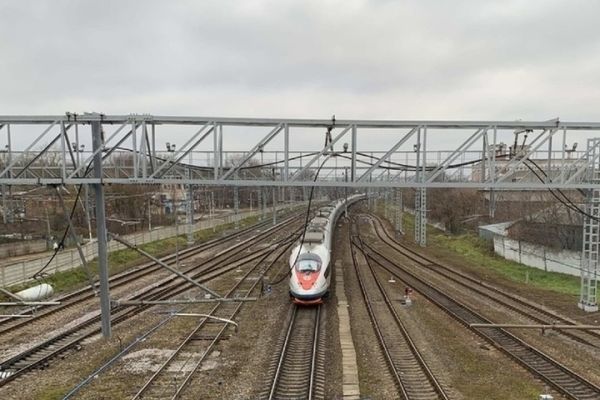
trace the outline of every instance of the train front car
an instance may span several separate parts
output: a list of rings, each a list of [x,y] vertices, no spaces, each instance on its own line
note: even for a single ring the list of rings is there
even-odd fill
[[[338,219],[345,209],[346,201],[349,205],[365,197],[359,194],[350,196],[345,200],[339,200],[327,206],[321,207],[306,228],[303,241],[292,250],[289,262],[291,273],[289,284],[290,295],[294,303],[306,305],[320,304],[327,295],[329,290],[331,278],[331,267],[330,259],[334,232]]]
[[[305,241],[302,245],[295,248],[290,258],[290,267],[292,271],[289,284],[290,290],[290,295],[294,303],[298,304],[307,305],[320,304],[328,293],[330,280],[329,250],[322,243],[308,242]]]
[[[292,272],[289,283],[290,295],[295,303],[305,305],[320,304],[327,295],[330,287],[331,273],[330,257],[332,244],[332,238],[337,221],[344,209],[345,200],[339,200],[329,205],[320,208],[306,228],[303,242],[294,248],[290,257],[290,268]],[[354,201],[354,197],[350,196],[349,202]]]

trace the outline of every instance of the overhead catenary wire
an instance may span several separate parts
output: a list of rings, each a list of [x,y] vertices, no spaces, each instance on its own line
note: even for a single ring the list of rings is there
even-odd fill
[[[600,219],[586,212],[579,207],[560,189],[555,190],[565,199],[561,199],[551,188],[547,190],[560,202],[568,208],[592,219],[598,221]],[[58,246],[54,251],[47,263],[31,277],[35,279],[41,276],[43,272],[52,262],[60,250],[64,249],[64,243],[70,227],[66,226]],[[387,166],[378,165],[380,169],[408,171],[416,170],[417,166],[408,164],[404,164],[388,160],[384,160]],[[301,240],[301,245],[303,244],[304,238],[310,215],[310,210],[315,187],[314,184],[311,188],[305,223]],[[240,167],[239,170],[247,170],[271,166],[284,163],[285,159],[271,162],[248,166]],[[471,165],[487,160],[489,158],[482,158],[446,166],[446,170]],[[74,203],[70,213],[69,218],[73,218],[83,185],[81,184],[78,189]],[[187,163],[177,163],[183,167],[206,171],[212,170],[212,167],[195,166]],[[321,152],[311,152],[288,158],[288,161],[290,161],[319,154]],[[529,170],[542,182],[546,181],[529,165],[524,163]],[[351,159],[351,157],[339,152],[332,152],[330,156]],[[317,180],[320,172],[329,156],[320,165],[313,179],[313,183]],[[547,177],[547,175],[539,165],[529,158],[526,160],[531,163],[540,170],[543,175]],[[377,158],[372,155],[360,152],[355,153],[360,156],[372,159]],[[358,159],[356,161],[363,164],[371,166],[375,165],[374,163]],[[135,150],[122,147],[116,147],[117,149],[132,152]],[[91,166],[91,160],[83,175],[87,175]],[[153,157],[159,160],[167,162],[172,161],[167,159],[159,157]],[[434,170],[437,166],[426,167],[426,170]],[[497,155],[496,158],[510,156],[508,155]],[[147,194],[143,194],[139,196],[144,196]]]
[[[417,165],[405,164],[387,160],[381,162],[389,165],[386,166],[382,165],[377,166],[380,169],[402,171],[416,171]],[[250,170],[282,164],[286,163],[286,159],[269,162],[239,167],[238,170]],[[472,160],[448,165],[445,169],[454,169],[479,163],[488,160],[488,158],[479,158]],[[179,161],[178,165],[188,169],[206,172],[212,172],[214,167],[195,165]],[[311,157],[322,153],[320,152],[309,152],[297,156],[289,157],[288,162],[307,157]],[[353,159],[344,152],[329,152],[322,155],[329,155],[333,157],[339,157],[349,160]],[[359,159],[356,159],[356,162],[364,165],[373,166],[375,163]],[[373,159],[378,159],[377,157],[361,152],[355,153],[362,157]],[[152,156],[148,154],[143,154],[164,162],[172,162],[174,161],[161,157]],[[117,149],[129,152],[134,152],[134,150],[120,146],[115,148]],[[426,171],[434,171],[438,166],[425,166]],[[509,157],[508,153],[503,155],[497,155],[495,159]],[[224,171],[236,167],[232,166],[230,167],[223,167]],[[424,167],[418,167],[420,169]]]
[[[32,275],[32,279],[36,280],[42,276],[43,272],[52,262],[55,258],[59,251],[64,248],[64,243],[68,234],[69,230],[69,224],[67,224],[60,241],[57,247],[55,248],[53,253],[50,258],[42,268]],[[77,191],[76,197],[70,212],[69,219],[72,220],[74,215],[81,192],[83,188],[83,184],[80,184]],[[84,177],[88,173],[92,163],[92,161],[90,161],[87,166],[83,175]]]
[[[296,254],[294,261],[291,265],[292,265],[281,278],[277,279],[272,285],[276,285],[280,283],[286,279],[290,275],[292,270],[298,259],[305,237],[308,226],[310,221],[310,217],[311,207],[314,191],[315,186],[313,184],[311,187],[305,220],[299,245],[300,247],[299,251]],[[329,158],[327,156],[320,165],[316,172],[313,181],[315,183],[322,168]]]
[[[589,218],[595,221],[600,221],[600,218],[590,214],[582,209],[571,200],[562,190],[558,189],[555,190],[562,195],[564,199],[562,199],[555,193],[553,189],[548,189],[554,198],[562,204],[569,209]],[[524,164],[542,183],[544,180],[527,162],[527,161],[532,162],[546,177],[547,175],[536,163],[529,159],[527,159]]]

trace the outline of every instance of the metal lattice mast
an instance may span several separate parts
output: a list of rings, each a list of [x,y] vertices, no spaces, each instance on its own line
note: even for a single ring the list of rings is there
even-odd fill
[[[384,188],[384,210],[385,218],[388,219],[389,219],[389,211],[388,213],[389,205],[389,192],[388,188]]]
[[[270,190],[272,190],[272,224],[276,226],[277,220],[277,189],[278,188],[274,187]]]
[[[7,195],[8,191],[6,185],[1,185],[2,197],[2,205],[3,223],[6,224],[8,223],[8,208]]]
[[[416,189],[415,198],[415,242],[424,248],[426,245],[426,226],[427,222],[426,209],[426,187],[421,187]],[[416,170],[415,181],[424,184],[428,179],[426,171],[426,148],[427,126],[423,127],[418,127],[417,134],[417,142],[415,145],[416,157]]]
[[[2,185],[2,196],[3,216],[3,220],[4,224],[11,223],[13,222],[11,206],[11,202],[9,199],[12,190],[9,186],[8,188],[4,185]],[[6,151],[7,155],[4,159],[3,167],[11,164],[12,160],[12,154],[11,135],[10,124],[6,124],[6,129],[7,140]],[[10,168],[7,168],[7,177],[9,178],[12,176]]]
[[[187,223],[187,245],[193,245],[194,241],[194,234],[193,230],[194,218],[194,206],[193,189],[193,185],[186,185],[188,190],[187,191],[186,211]]]
[[[420,199],[421,191],[418,189],[416,189],[414,199],[414,239],[416,243],[419,243],[421,235],[420,231],[421,227],[420,216],[421,218],[420,207],[421,203]]]
[[[187,243],[189,247],[195,242],[194,237],[194,232],[193,228],[194,220],[194,186],[190,184],[187,187],[187,201],[186,214],[188,227],[187,228]],[[147,134],[146,126],[144,123],[143,127],[143,131],[144,137],[142,138],[142,142],[147,144],[149,148],[150,145]],[[147,157],[143,157],[144,175],[146,174],[147,165],[146,158]],[[190,151],[189,160],[189,164],[193,166],[193,157]],[[193,176],[191,168],[188,168],[188,176],[191,180]]]
[[[403,204],[402,191],[396,187],[395,192],[395,230],[397,234],[402,233],[403,231]]]
[[[264,217],[264,211],[262,191],[263,191],[261,186],[257,191],[257,212],[259,216],[259,220],[262,221]]]
[[[240,222],[239,221],[239,186],[234,186],[233,191],[234,211],[235,225],[235,229],[238,230]],[[238,176],[237,171],[235,174],[237,180]]]
[[[425,188],[419,189],[420,193],[419,198],[420,203],[419,208],[419,233],[418,244],[423,247],[427,246],[426,245],[426,239],[427,217],[427,209],[426,192]]]
[[[110,338],[112,333],[111,324],[110,290],[109,291],[107,241],[107,236],[105,210],[104,192],[102,183],[97,183],[92,185],[95,193],[96,217],[96,225],[98,249],[98,266],[100,290],[101,320],[101,330],[104,338]],[[94,178],[101,180],[103,175],[102,158],[100,151],[104,145],[102,135],[102,127],[99,116],[97,114],[98,119],[92,123],[92,130],[93,148],[96,153],[93,159]]]
[[[587,175],[589,183],[594,184],[594,188],[587,191],[586,210],[587,215],[583,216],[583,240],[581,264],[581,290],[579,307],[584,310],[590,312],[598,311],[597,295],[600,237],[600,200],[600,159],[600,138],[588,139],[588,170]]]

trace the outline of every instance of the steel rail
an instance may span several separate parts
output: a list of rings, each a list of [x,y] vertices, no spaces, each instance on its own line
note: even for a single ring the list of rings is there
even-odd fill
[[[249,297],[255,289],[260,280],[293,244],[296,237],[292,237],[288,244],[282,247],[276,247],[270,250],[248,271],[244,275],[225,295],[226,298],[233,296],[236,291],[263,262],[271,256],[279,253],[259,275],[250,288],[243,293],[242,299]],[[176,350],[165,360],[155,372],[136,393],[132,398],[132,400],[143,398],[145,393],[147,393],[151,386],[158,378],[162,374],[164,374],[168,367],[182,352],[190,343],[194,338],[206,325],[208,318],[203,318],[199,324],[192,330],[178,346]],[[190,369],[183,381],[178,386],[172,398],[177,398],[189,383],[192,377],[218,342],[228,326],[225,322],[217,334],[203,353],[200,359],[196,361],[194,367]],[[227,317],[230,321],[234,318],[242,307],[241,301]],[[218,302],[207,315],[214,316],[223,305]]]
[[[401,254],[431,272],[439,274],[452,281],[488,299],[541,324],[555,324],[557,321],[565,325],[578,325],[574,322],[551,310],[546,309],[527,300],[514,296],[451,267],[442,264],[426,256],[420,254],[399,242],[389,234],[378,217],[374,215],[369,215],[375,223],[375,232],[380,239]],[[562,335],[576,341],[596,348],[600,347],[600,333],[592,331],[582,332],[569,332],[559,329],[555,329]],[[583,335],[593,339],[589,340]]]
[[[0,319],[0,336],[18,328],[20,328],[48,316],[71,307],[96,296],[90,289],[91,288],[87,286],[54,299],[62,304],[56,307],[42,306],[28,308],[19,312],[19,315],[27,315],[30,313],[36,313],[26,321],[21,320],[14,324],[6,325],[12,321],[17,320],[17,316]],[[244,235],[271,223],[270,221],[264,221],[238,231],[231,233],[224,237],[216,238],[182,250],[179,253],[180,260],[192,257],[202,252],[224,244],[231,240]],[[110,277],[109,281],[112,288],[118,287],[128,283],[159,270],[160,266],[153,262],[146,262],[146,263]],[[175,254],[170,254],[160,259],[165,262],[173,262],[176,258]]]
[[[292,309],[290,318],[287,326],[286,333],[283,345],[281,350],[279,353],[278,362],[274,377],[271,385],[268,397],[269,400],[272,400],[275,394],[276,387],[276,383],[278,382],[282,369],[283,364],[285,359],[286,353],[292,332],[298,309],[298,308],[295,304],[289,305]]]
[[[101,315],[97,312],[97,315],[82,323],[4,361],[0,365],[0,371],[12,371],[12,374],[0,380],[0,387],[29,371],[47,362],[58,354],[69,349],[86,338],[95,334],[99,331],[99,327],[91,327],[91,325],[99,321]],[[186,273],[198,269],[202,269],[190,276],[194,279],[198,279],[201,282],[206,282],[232,270],[238,267],[239,262],[247,262],[260,257],[265,250],[232,262],[226,266],[220,267],[221,263],[231,259],[253,244],[252,242],[240,247],[236,245],[220,253],[222,260],[217,256],[210,260],[208,265],[202,264],[189,268]],[[133,299],[160,300],[174,296],[192,288],[190,284],[182,284],[177,281],[177,277],[170,277],[152,286],[146,291],[134,295]],[[113,323],[117,324],[152,306],[148,305],[137,307],[118,307],[113,310]],[[298,217],[291,217],[253,237],[258,241],[282,229]],[[31,362],[26,361],[36,354],[43,354],[40,358]],[[55,350],[47,351],[51,346],[55,346]]]
[[[45,364],[51,359],[74,346],[83,340],[99,332],[101,328],[94,326],[100,319],[99,311],[94,317],[33,347],[5,361],[0,364],[0,371],[13,371],[12,374],[0,380],[0,387],[29,371]],[[190,284],[181,285],[176,282],[165,288],[161,288],[149,294],[145,292],[143,298],[154,299],[161,299],[173,297],[191,288]],[[124,321],[153,306],[151,305],[138,306],[123,306],[113,310],[112,323],[115,325]],[[232,266],[224,267],[219,270],[213,270],[210,275],[199,278],[199,282],[207,282],[238,267],[238,262],[234,262]],[[241,259],[246,262],[259,257],[263,253],[258,253]],[[43,355],[31,362],[26,361],[37,354]],[[47,351],[54,346],[53,350]]]
[[[423,376],[431,386],[431,390],[435,396],[431,398],[446,400],[450,399],[443,388],[423,358],[420,352],[400,318],[374,270],[369,259],[363,252],[361,239],[357,236],[357,242],[361,244],[359,247],[352,239],[352,232],[357,226],[353,219],[351,228],[349,231],[351,250],[351,255],[362,295],[375,331],[388,362],[388,366],[394,375],[402,396],[406,400],[416,397],[423,399],[426,394],[423,387],[415,388],[410,386],[409,382],[405,382],[409,376],[414,371],[411,364],[404,358],[397,363],[389,346],[379,322],[379,318],[374,310],[371,297],[365,283],[365,279],[360,271],[359,264],[354,249],[358,249],[363,255],[367,266],[388,309],[405,342],[406,346],[412,355]],[[396,364],[404,366],[408,371],[400,371]],[[411,393],[417,391],[418,396],[411,396]],[[396,348],[399,344],[398,342],[394,342]]]
[[[363,241],[364,247],[367,251],[367,256],[377,264],[400,280],[404,281],[468,329],[483,338],[521,365],[546,382],[559,392],[572,399],[592,399],[600,397],[600,387],[585,378],[530,344],[503,329],[493,328],[473,328],[468,325],[472,323],[492,323],[490,321],[466,305],[451,297],[417,275],[401,264],[391,259]]]
[[[281,399],[283,396],[291,398],[298,398],[294,394],[289,393],[290,389],[295,389],[304,393],[300,397],[312,400],[315,398],[315,381],[317,377],[317,356],[319,353],[319,341],[321,333],[321,312],[322,304],[311,308],[306,308],[293,304],[290,318],[288,323],[284,340],[278,355],[278,361],[269,387],[268,400]],[[307,340],[302,335],[306,329],[296,329],[300,323],[298,318],[304,318],[306,314],[314,311],[314,317],[312,320],[311,339],[309,343],[302,343],[302,339]],[[297,370],[299,367],[306,370],[306,375],[298,375],[293,382],[294,387],[290,388],[287,382],[282,384],[282,379],[286,373]],[[306,369],[305,362],[306,356],[304,350],[310,350],[309,367]],[[301,349],[292,349],[296,339],[300,339]],[[298,357],[302,358],[300,360],[296,359]]]
[[[317,313],[315,320],[315,325],[313,333],[313,341],[311,361],[310,374],[309,388],[308,393],[308,400],[313,400],[314,396],[314,391],[316,375],[317,367],[317,356],[319,340],[320,328],[320,320],[321,306],[318,306]]]

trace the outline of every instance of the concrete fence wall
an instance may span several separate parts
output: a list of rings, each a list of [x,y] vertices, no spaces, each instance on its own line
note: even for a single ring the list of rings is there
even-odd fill
[[[25,261],[0,267],[0,286],[5,287],[26,282],[31,280],[31,276],[45,266],[50,257],[44,257],[37,259]],[[50,274],[60,271],[64,271],[78,267],[82,264],[76,248],[59,252],[44,272]],[[176,227],[170,226],[134,234],[124,235],[124,239],[136,245],[162,240],[176,235]],[[233,222],[253,216],[259,215],[261,211],[240,212],[237,216],[233,214],[198,222],[193,225],[194,232]],[[92,242],[81,246],[87,262],[97,257],[97,242]],[[108,252],[124,249],[125,246],[111,239],[108,243]],[[188,225],[179,225],[179,235],[186,235]],[[297,203],[290,205],[284,204],[277,206],[278,210],[296,206],[301,203]],[[267,219],[271,218],[270,211],[267,215]]]
[[[495,235],[493,240],[495,253],[507,259],[547,271],[563,273],[576,276],[580,276],[580,271],[581,253],[568,250],[555,250],[542,246],[512,239],[499,235]]]
[[[45,240],[30,240],[26,241],[11,243],[0,244],[0,259],[34,253],[43,252],[47,250],[47,244]]]

